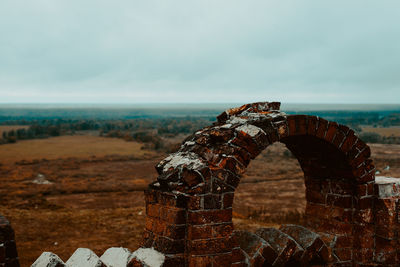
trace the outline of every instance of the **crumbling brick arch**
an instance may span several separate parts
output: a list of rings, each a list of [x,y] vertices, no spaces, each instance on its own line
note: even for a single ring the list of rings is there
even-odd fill
[[[143,247],[153,247],[167,256],[166,265],[185,266],[225,266],[239,261],[235,252],[239,248],[233,233],[232,210],[234,192],[249,162],[270,144],[279,141],[285,144],[297,158],[304,172],[305,178],[307,203],[306,212],[308,227],[321,234],[330,251],[328,260],[337,263],[365,262],[373,235],[371,218],[373,195],[374,169],[370,156],[370,149],[348,127],[313,116],[297,115],[288,115],[279,111],[280,103],[274,102],[248,104],[223,112],[216,123],[196,132],[184,141],[179,151],[167,157],[156,166],[159,176],[146,193],[146,226],[143,243]]]

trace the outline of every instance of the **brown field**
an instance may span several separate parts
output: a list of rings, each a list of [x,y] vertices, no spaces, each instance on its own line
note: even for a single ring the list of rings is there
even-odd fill
[[[89,247],[100,256],[108,247],[121,246],[134,250],[138,247],[145,220],[143,189],[158,176],[153,166],[166,155],[143,150],[138,143],[92,136],[67,136],[40,140],[25,141],[14,144],[0,146],[0,192],[0,212],[10,220],[15,230],[17,244],[22,266],[29,266],[44,251],[52,251],[65,260],[79,247]],[[275,226],[280,223],[301,221],[305,206],[304,186],[301,170],[296,159],[290,156],[282,144],[274,144],[252,161],[235,194],[234,213],[234,223],[236,228],[254,229],[263,226]],[[382,175],[400,177],[400,145],[385,145],[375,144],[371,146],[376,166]]]
[[[379,134],[382,136],[387,136],[385,137],[391,136],[395,136],[399,137],[400,135],[400,126],[384,127],[375,127],[367,126],[363,126],[361,127],[363,132],[371,132]]]
[[[24,129],[28,129],[29,127],[29,125],[0,125],[0,138],[2,138],[2,136],[3,132],[7,132],[13,130]]]
[[[135,142],[127,142],[121,139],[101,137],[89,135],[76,135],[72,136],[63,136],[44,139],[25,140],[19,141],[14,144],[6,144],[0,146],[0,163],[10,163],[23,160],[28,161],[43,159],[51,160],[61,158],[71,158],[69,157],[79,158],[102,157],[108,155],[118,155],[142,157],[146,154],[152,154],[152,152],[142,150],[142,144]]]

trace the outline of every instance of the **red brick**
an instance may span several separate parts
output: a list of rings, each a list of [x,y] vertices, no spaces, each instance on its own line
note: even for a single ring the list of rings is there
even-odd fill
[[[317,130],[318,118],[319,117],[314,116],[310,116],[308,117],[308,121],[307,134],[310,135],[315,135]]]
[[[234,130],[229,128],[227,129],[223,129],[221,128],[217,129],[213,128],[215,129],[210,129],[208,132],[210,139],[209,143],[225,143],[234,137]]]
[[[318,215],[324,214],[327,208],[325,205],[318,204],[307,202],[306,204],[306,208],[305,212],[307,217],[321,217]]]
[[[172,224],[185,224],[186,222],[186,211],[185,209],[163,206],[160,210],[160,218],[165,221]]]
[[[223,254],[215,255],[213,258],[213,265],[214,267],[219,266],[230,266],[232,262],[232,253],[225,253],[227,254]]]
[[[346,196],[334,195],[328,194],[327,199],[327,205],[335,206],[345,208],[352,208],[352,197],[350,196]]]
[[[344,195],[353,195],[355,190],[355,185],[350,182],[331,181],[331,191],[333,194]]]
[[[289,134],[290,136],[297,135],[303,135],[307,134],[307,126],[308,128],[307,121],[307,116],[305,115],[291,115],[287,117],[287,120],[289,128]]]
[[[337,248],[352,248],[353,246],[353,236],[349,235],[351,236],[337,236],[336,241],[334,247]]]
[[[152,232],[145,229],[142,236],[141,246],[144,247],[151,247],[153,246],[153,242],[155,238],[155,236]]]
[[[146,207],[146,212],[147,216],[149,216],[155,218],[159,218],[160,216],[161,205],[157,204],[147,204]]]
[[[176,207],[180,208],[184,208],[186,207],[186,203],[187,201],[186,196],[182,195],[177,195],[170,192],[164,192],[158,191],[157,194],[158,203],[161,205],[166,206]]]
[[[289,135],[291,136],[296,135],[296,124],[295,117],[293,116],[289,116],[288,118],[287,116],[287,120],[289,131]]]
[[[213,237],[212,226],[210,225],[188,225],[187,228],[188,233],[187,235],[187,239],[189,240],[204,239],[208,239]]]
[[[248,135],[243,132],[238,132],[237,137],[236,137],[230,142],[233,144],[247,150],[251,156],[252,160],[253,159],[260,153],[262,149],[259,148],[256,142],[252,139],[250,135]]]
[[[233,188],[236,188],[240,181],[240,177],[237,175],[233,173],[228,170],[223,169],[219,168],[211,168],[212,174],[213,177],[222,181]]]
[[[352,147],[353,147],[356,142],[358,138],[355,136],[353,131],[350,131],[340,147],[340,150],[345,153],[349,152]]]
[[[357,185],[357,196],[360,197],[364,196],[373,195],[374,191],[374,183],[364,183],[366,184],[361,184]]]
[[[393,264],[398,263],[397,260],[396,255],[397,241],[395,240],[391,240],[383,238],[382,238],[378,236],[375,241],[375,260],[378,262],[388,264]]]
[[[166,256],[164,262],[162,266],[168,267],[169,266],[185,266],[185,259],[184,254],[174,254],[170,255],[164,255]]]
[[[180,174],[181,180],[185,181],[186,184],[190,187],[192,187],[199,184],[199,183],[204,182],[202,175],[199,172],[191,170],[184,168]]]
[[[249,267],[249,264],[246,262],[241,262],[237,263],[232,263],[232,265],[230,266],[235,267]]]
[[[353,257],[356,262],[363,263],[369,263],[373,262],[373,258],[374,250],[371,248],[364,248],[362,249],[355,249],[353,252]]]
[[[371,197],[355,198],[354,199],[355,204],[354,207],[355,208],[359,210],[370,209],[373,207],[373,202],[374,198],[372,195]]]
[[[337,127],[338,127],[337,123],[333,122],[329,122],[328,125],[327,131],[325,135],[324,139],[329,142],[332,142],[334,137],[335,137],[337,131]]]
[[[228,238],[219,238],[217,239],[205,239],[188,241],[188,248],[191,255],[200,255],[211,254],[224,253],[231,252],[232,248],[232,243],[230,239]]]
[[[145,202],[149,204],[153,204],[157,202],[157,196],[155,191],[153,190],[145,190],[144,195],[145,193]]]
[[[189,211],[188,214],[188,222],[194,224],[194,225],[198,224],[217,223],[227,222],[231,222],[232,218],[232,209],[226,209],[222,210],[211,210],[193,211]]]
[[[375,181],[375,174],[374,172],[370,172],[370,173],[365,172],[362,176],[357,179],[357,182],[360,183],[367,183]]]
[[[231,208],[233,204],[234,197],[234,193],[226,193],[224,194],[223,195],[223,207],[224,209],[229,208]]]
[[[244,254],[243,253],[243,252],[240,247],[237,247],[232,250],[232,263],[244,261],[246,258]]]
[[[361,183],[360,178],[363,177],[368,174],[366,170],[364,165],[362,165],[352,170],[352,173],[356,178]]]
[[[360,233],[354,237],[354,247],[355,249],[372,248],[374,247],[374,235],[372,234]]]
[[[367,209],[360,210],[356,210],[355,214],[354,219],[355,222],[364,224],[367,223],[372,223],[373,221],[372,205],[371,208]]]
[[[351,223],[344,223],[340,221],[336,220],[328,219],[324,219],[326,220],[321,220],[319,225],[318,226],[315,230],[319,232],[330,234],[344,235],[348,235],[352,233],[352,228],[353,228]]]
[[[253,266],[263,266],[264,262],[265,262],[265,258],[260,254],[259,253],[255,253],[251,259],[250,260],[250,265]]]
[[[186,234],[186,225],[181,226],[173,225],[166,225],[166,228],[164,232],[164,236],[170,237],[172,239],[184,239]]]
[[[307,134],[308,126],[307,121],[307,117],[309,116],[303,115],[296,115],[296,133],[300,135],[303,135]]]
[[[329,122],[324,119],[320,118],[319,117],[318,129],[317,127],[316,135],[317,137],[322,139],[326,136],[325,135],[327,129],[328,123]]]
[[[189,258],[189,267],[212,267],[213,265],[213,257],[211,256],[196,256],[198,257],[193,256]]]
[[[165,237],[160,236],[155,239],[154,245],[154,249],[155,249],[160,252],[166,254],[171,254],[184,253],[185,247],[185,243],[184,239],[179,240],[175,240]]]
[[[223,157],[221,161],[218,165],[219,169],[220,168],[226,169],[236,174],[243,174],[245,170],[245,166],[232,156],[226,156],[228,157]]]
[[[212,226],[212,233],[213,237],[218,238],[227,237],[231,236],[231,235],[233,231],[233,224],[231,223],[227,223],[229,224],[223,224]]]
[[[198,210],[203,208],[203,204],[202,206],[203,200],[203,196],[193,195],[195,196],[190,196],[188,197],[188,201],[187,205],[188,209],[193,210]]]
[[[165,231],[166,233],[167,223],[165,221],[157,220],[153,220],[153,224],[152,225],[153,229],[152,232],[162,236],[164,236]]]
[[[347,161],[350,162],[355,159],[360,152],[358,148],[354,145],[346,154]]]
[[[354,168],[358,167],[360,164],[364,162],[369,158],[370,154],[369,148],[365,148],[357,157],[350,162],[350,165]]]
[[[218,195],[212,194],[208,194],[203,197],[204,199],[204,209],[221,209],[222,207],[222,197],[219,193]]]
[[[346,136],[345,135],[342,131],[338,130],[337,130],[336,134],[332,142],[335,147],[340,148],[342,143],[344,140]]]
[[[306,190],[306,200],[309,202],[320,204],[326,204],[326,194],[324,193],[319,192],[321,191],[312,190],[308,188]]]
[[[235,188],[229,185],[223,181],[218,178],[213,177],[212,180],[212,182],[211,193],[218,194],[219,194],[227,192],[234,192],[234,190]]]
[[[352,249],[350,248],[347,248],[343,249],[335,249],[334,252],[336,256],[341,260],[339,261],[347,261],[352,259]]]

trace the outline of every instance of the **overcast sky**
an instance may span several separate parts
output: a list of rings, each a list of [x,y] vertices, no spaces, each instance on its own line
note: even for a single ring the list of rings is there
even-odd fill
[[[170,0],[166,1],[38,0],[0,0],[0,102],[106,102],[111,103],[124,102],[243,102],[277,100],[285,102],[316,103],[400,103],[400,0],[292,1],[279,0],[273,1],[206,1]]]

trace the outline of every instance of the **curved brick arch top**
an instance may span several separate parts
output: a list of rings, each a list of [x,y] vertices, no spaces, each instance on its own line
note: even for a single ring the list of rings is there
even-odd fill
[[[217,122],[196,132],[185,140],[179,150],[162,160],[156,167],[159,174],[157,181],[150,184],[146,194],[146,227],[143,237],[143,247],[153,247],[171,259],[171,265],[188,266],[221,266],[240,261],[235,256],[239,249],[233,229],[232,216],[232,208],[235,190],[249,162],[270,144],[278,141],[284,143],[299,161],[305,176],[306,194],[306,223],[309,228],[322,235],[332,253],[332,262],[347,264],[353,262],[364,262],[367,257],[363,252],[373,239],[372,202],[374,198],[374,189],[375,171],[370,155],[370,148],[347,127],[315,116],[297,115],[288,115],[280,111],[280,102],[261,102],[244,105],[240,107],[227,110],[217,117]]]
[[[228,110],[218,116],[218,122],[201,130],[190,136],[185,140],[178,152],[171,154],[156,166],[159,176],[156,183],[151,184],[151,187],[158,187],[165,191],[187,193],[185,194],[217,193],[236,188],[242,175],[250,161],[269,145],[278,141],[285,143],[289,150],[296,156],[306,176],[343,179],[351,182],[362,183],[374,180],[373,164],[370,158],[370,148],[347,127],[315,116],[297,115],[288,115],[279,111],[280,103],[276,102],[252,103]]]

